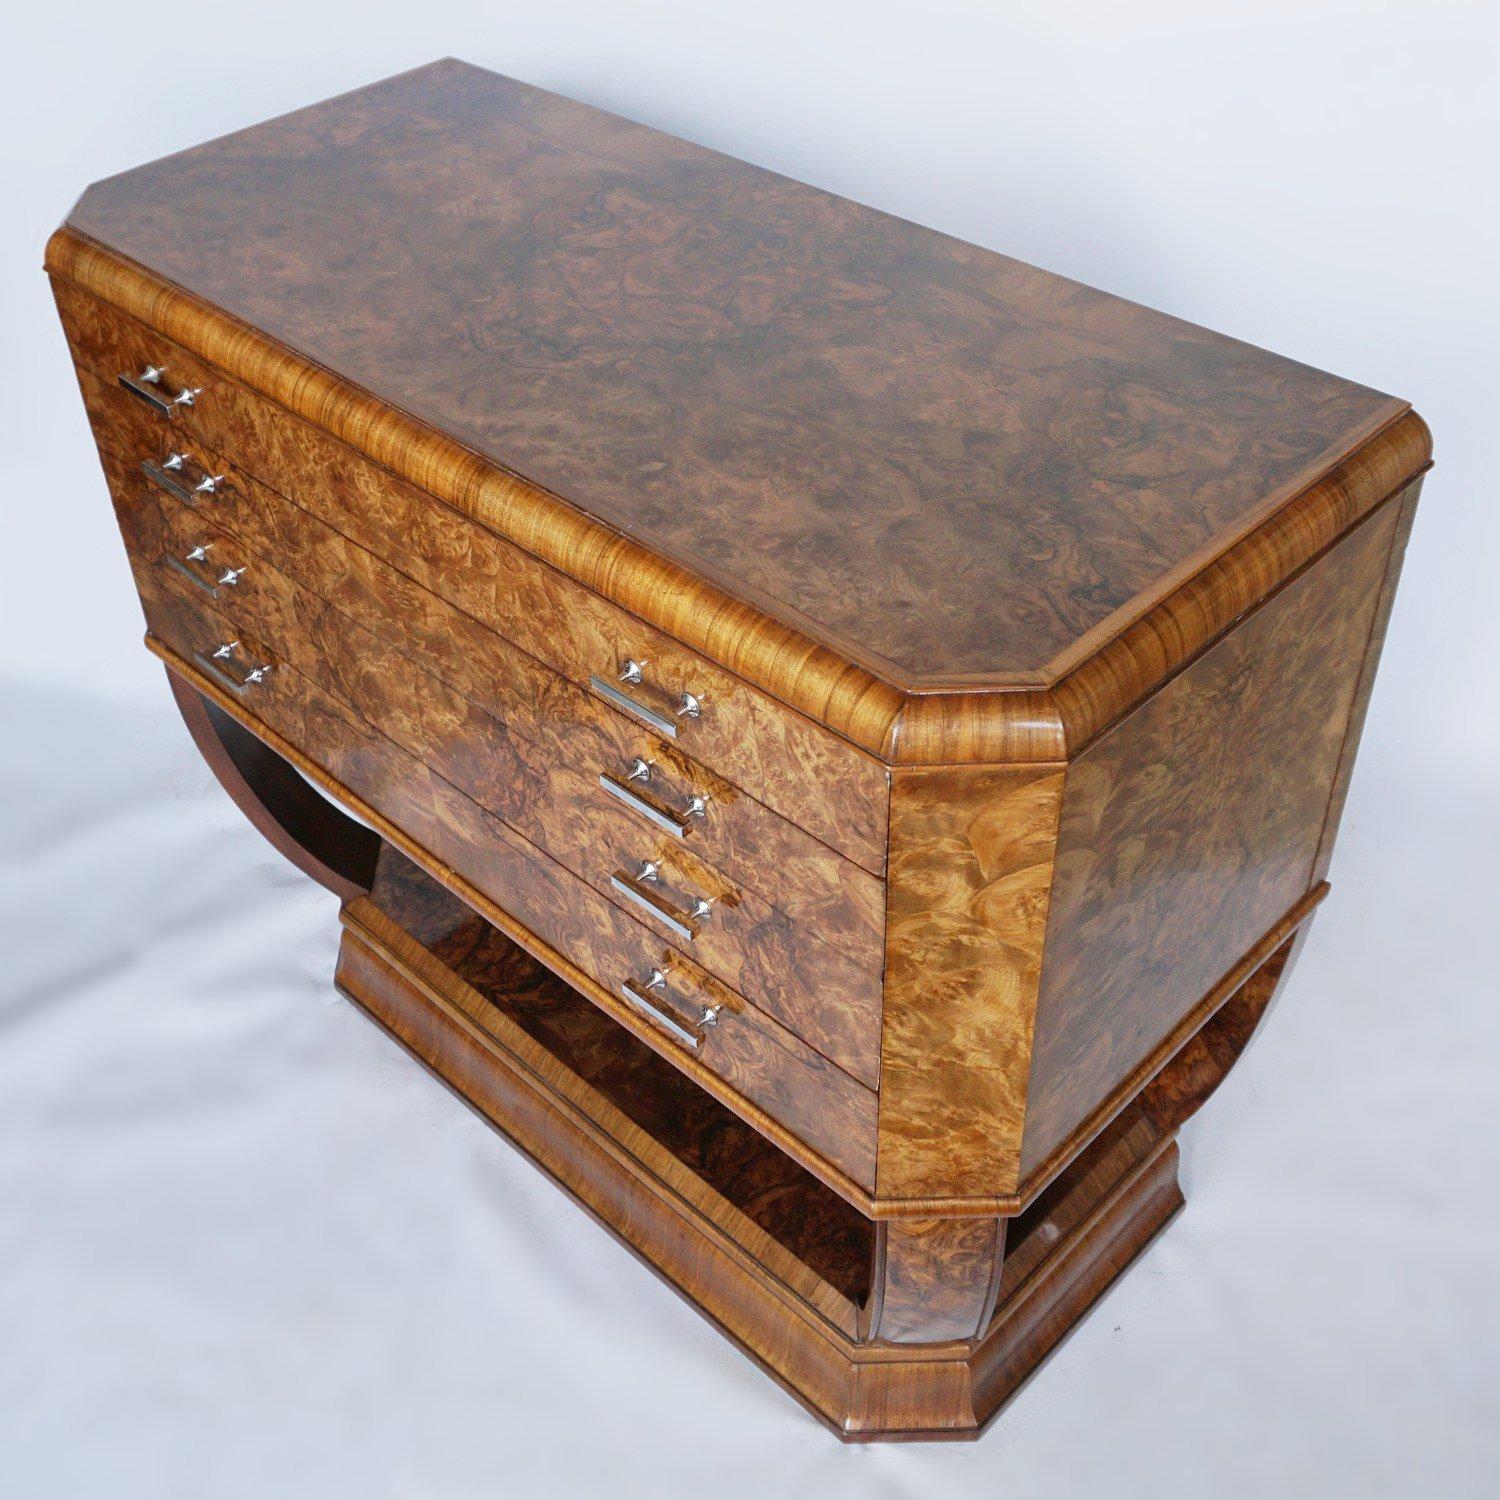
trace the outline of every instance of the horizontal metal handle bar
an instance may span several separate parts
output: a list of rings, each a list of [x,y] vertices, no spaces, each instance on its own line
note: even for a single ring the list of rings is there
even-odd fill
[[[600,773],[598,780],[600,787],[633,811],[645,818],[654,826],[681,840],[691,829],[691,820],[689,816],[676,813],[640,795],[623,781],[607,773]]]
[[[142,471],[150,481],[178,500],[193,505],[201,496],[216,494],[224,482],[224,476],[205,473],[196,484],[176,476],[183,474],[186,455],[174,452],[168,459],[159,464],[148,459],[142,462]]]
[[[206,556],[206,549],[199,548],[185,560],[173,554],[166,555],[164,559],[167,566],[211,598],[219,597],[220,590],[217,581],[205,577],[194,570],[190,565],[190,561],[202,561]]]
[[[182,387],[174,398],[166,396],[160,387],[164,372],[160,367],[148,366],[138,377],[122,373],[118,375],[119,384],[132,394],[149,405],[161,415],[171,417],[178,406],[192,406],[203,388]]]
[[[227,668],[227,664],[237,656],[240,644],[236,641],[221,644],[211,652],[198,651],[194,653],[195,664],[215,681],[240,697],[250,688],[261,684],[273,669],[271,663],[264,663],[251,668],[241,677],[234,676]]]
[[[211,565],[208,576],[197,572],[190,564],[209,564],[209,543],[195,546],[184,558],[168,553],[164,558],[165,564],[212,598],[218,598],[222,588],[235,586],[248,570],[246,566],[225,568],[221,573]]]
[[[618,870],[611,875],[611,886],[678,936],[690,941],[696,938],[698,928],[692,923],[707,920],[711,913],[711,902],[703,898],[697,899],[689,909],[677,908],[661,894],[651,889],[648,882],[656,879],[654,862],[647,862],[636,877]]]
[[[659,734],[676,739],[678,730],[675,722],[636,700],[607,680],[596,675],[590,675],[590,687],[614,706],[630,714]]]
[[[647,992],[649,988],[659,988],[664,982],[662,971],[656,970],[644,985],[639,985],[633,980],[627,979],[618,986],[620,995],[635,1008],[685,1046],[694,1051],[699,1050],[703,1039],[700,1032],[690,1029],[669,1012],[656,1005]],[[715,1011],[713,1019],[699,1024],[711,1024],[718,1017]]]
[[[142,469],[147,478],[158,487],[174,497],[186,503],[191,503],[194,498],[193,490],[186,484],[180,481],[163,466],[157,464],[150,460],[144,460],[142,464]]]

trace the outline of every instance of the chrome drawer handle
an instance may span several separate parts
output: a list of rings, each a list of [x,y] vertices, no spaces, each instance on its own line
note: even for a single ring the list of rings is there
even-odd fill
[[[623,779],[607,773],[599,774],[599,784],[607,792],[633,811],[644,817],[654,826],[681,840],[692,828],[694,818],[706,818],[708,799],[699,793],[691,796],[685,808],[679,812],[638,792],[629,782],[649,783],[654,773],[654,765],[638,757],[632,763],[631,769]]]
[[[650,994],[652,990],[662,990],[665,994],[666,976],[661,968],[653,968],[645,981],[625,980],[619,987],[620,995],[635,1008],[689,1049],[697,1051],[703,1043],[703,1031],[718,1024],[720,1006],[700,1007],[695,1028],[655,1003]]]
[[[175,397],[166,397],[161,389],[165,368],[149,365],[136,377],[121,372],[118,377],[119,384],[131,393],[148,404],[161,415],[171,417],[178,406],[193,406],[197,396],[202,393],[202,388],[182,387]]]
[[[205,543],[196,546],[182,558],[175,555],[166,555],[165,561],[168,566],[210,597],[217,598],[222,588],[235,586],[248,570],[248,566],[231,567],[219,572],[211,566],[207,576],[195,570],[192,564],[204,564],[209,562],[209,554],[212,544]]]
[[[148,479],[165,491],[185,503],[193,504],[198,496],[216,494],[224,483],[226,476],[204,473],[197,483],[192,483],[186,473],[186,466],[191,457],[185,453],[174,451],[158,464],[148,460],[143,461],[142,469]]]
[[[250,668],[237,677],[228,669],[228,665],[237,658],[240,648],[238,640],[220,644],[211,653],[195,652],[194,657],[196,664],[211,678],[237,695],[242,695],[250,688],[264,682],[266,677],[273,669],[273,664],[268,662]]]
[[[697,934],[695,923],[707,922],[712,912],[712,900],[699,897],[686,909],[675,906],[662,894],[649,888],[660,881],[658,862],[648,860],[642,862],[634,876],[617,869],[611,876],[611,886],[682,939],[693,940]]]
[[[590,687],[608,702],[628,713],[662,736],[677,738],[678,727],[674,720],[623,691],[614,683],[597,675],[590,675]],[[675,717],[696,719],[702,716],[703,700],[700,695],[685,691],[681,695],[674,710]],[[645,683],[645,662],[630,657],[618,674],[618,682],[639,687]]]

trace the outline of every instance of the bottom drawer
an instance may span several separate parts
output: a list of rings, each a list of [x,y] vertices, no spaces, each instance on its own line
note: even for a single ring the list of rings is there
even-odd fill
[[[666,945],[422,763],[349,713],[301,674],[273,658],[209,605],[190,606],[170,595],[148,592],[142,596],[151,632],[187,669],[235,700],[246,718],[264,724],[421,847],[434,867],[457,874],[588,977],[610,997],[605,1007],[710,1087],[719,1079],[863,1187],[873,1188],[877,1097],[763,1013]]]

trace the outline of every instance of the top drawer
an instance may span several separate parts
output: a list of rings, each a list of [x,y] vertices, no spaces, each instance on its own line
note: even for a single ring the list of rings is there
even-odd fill
[[[65,281],[53,283],[76,361],[105,379],[119,380],[153,413],[233,455],[245,470],[590,691],[873,873],[884,874],[888,780],[885,765],[507,541],[237,382],[193,354]]]

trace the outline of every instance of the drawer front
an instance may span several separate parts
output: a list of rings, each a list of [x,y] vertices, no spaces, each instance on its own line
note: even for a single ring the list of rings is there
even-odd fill
[[[243,715],[275,732],[420,846],[433,866],[454,872],[606,991],[612,1014],[711,1086],[716,1080],[755,1105],[866,1189],[873,1185],[876,1096],[696,964],[670,948],[419,761],[356,717],[219,609],[222,599],[187,602],[160,586],[159,576],[142,566],[143,601],[152,634],[202,681],[214,684]]]
[[[241,468],[495,630],[598,698],[628,722],[645,727],[876,875],[884,869],[889,780],[884,765],[498,536],[457,513],[140,324],[62,281],[55,288],[77,362],[117,387],[162,426],[165,444],[178,432],[232,456]],[[142,379],[147,370],[157,372],[156,384]]]
[[[206,522],[228,532],[302,586],[392,642],[407,656],[526,738],[547,763],[577,770],[591,780],[588,799],[628,813],[625,824],[635,829],[629,852],[682,872],[689,884],[700,860],[835,948],[869,978],[851,991],[873,998],[883,961],[884,889],[881,880],[603,705],[597,699],[308,513],[259,484],[202,443],[172,468],[184,450],[163,449],[155,422],[86,370],[80,378],[116,506],[133,506],[148,485],[192,504]],[[695,797],[702,799],[702,815],[687,815]],[[635,770],[638,761],[652,767],[645,782]]]
[[[152,586],[190,602],[211,599],[282,659],[679,950],[775,1017],[800,1037],[872,1087],[878,1082],[880,969],[862,967],[712,868],[683,854],[603,793],[596,778],[550,758],[522,735],[425,671],[390,643],[295,584],[233,537],[206,524],[200,511],[163,497],[144,496],[121,510],[128,548],[139,564],[157,571]]]

